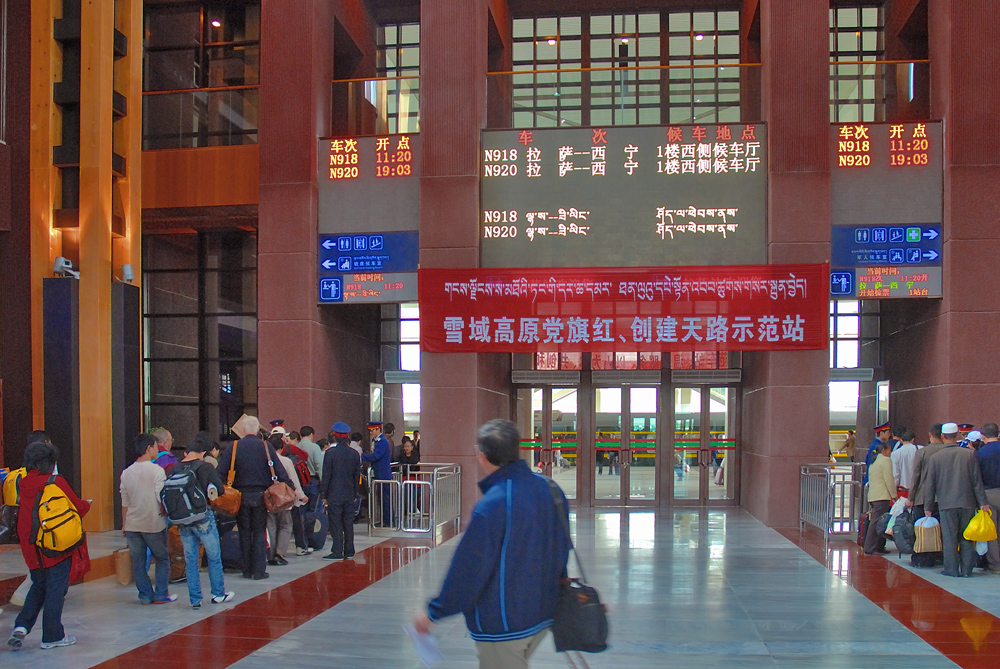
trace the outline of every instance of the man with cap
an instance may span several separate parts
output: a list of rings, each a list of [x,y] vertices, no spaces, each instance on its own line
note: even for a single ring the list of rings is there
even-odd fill
[[[994,523],[1000,520],[1000,429],[996,423],[987,423],[982,426],[981,432],[985,443],[979,450],[975,451],[985,489],[987,499],[992,509]],[[987,543],[987,570],[993,573],[1000,573],[1000,544],[995,540]]]
[[[354,532],[355,501],[359,494],[359,481],[361,473],[361,460],[356,451],[349,447],[350,426],[342,422],[337,422],[331,427],[336,441],[324,454],[324,463],[320,486],[320,494],[326,500],[331,540],[331,552],[324,559],[348,559],[355,555]]]
[[[943,424],[937,423],[932,425],[928,435],[928,445],[918,450],[913,459],[911,467],[911,484],[905,504],[912,508],[916,518],[924,517],[924,491],[928,467],[931,457],[944,447],[941,431]],[[934,553],[912,553],[911,558],[911,564],[920,567],[932,567],[935,563],[939,554]]]
[[[965,539],[963,535],[965,529],[974,516],[978,507],[988,512],[989,507],[978,463],[973,451],[961,447],[957,441],[959,427],[954,423],[946,423],[941,427],[945,446],[930,458],[924,495],[925,515],[930,516],[937,510],[940,516],[943,544],[944,574],[955,577],[970,577],[978,558],[974,542]]]
[[[957,424],[958,430],[958,435],[957,439],[960,444],[964,445],[968,438],[969,433],[974,429],[974,425],[967,423],[961,423]]]
[[[374,480],[387,481],[392,479],[391,464],[391,445],[383,431],[383,424],[379,421],[370,421],[368,427],[372,443],[372,452],[360,455],[364,461],[372,463]],[[387,528],[391,526],[390,490],[388,485],[381,484],[382,519],[383,523],[382,527]],[[394,431],[394,424],[386,422],[384,432],[391,435]]]
[[[874,427],[875,438],[869,447],[865,457],[866,469],[863,481],[863,485],[867,485],[869,479],[868,475],[868,471],[871,467],[876,456],[881,450],[884,444],[889,443],[892,433],[892,429],[889,422],[885,422]]]

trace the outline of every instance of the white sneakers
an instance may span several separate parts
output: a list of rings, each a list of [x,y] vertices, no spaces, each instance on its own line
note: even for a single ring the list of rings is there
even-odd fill
[[[74,645],[77,640],[75,636],[67,635],[63,639],[53,642],[41,642],[41,649],[49,649]]]
[[[227,591],[223,596],[219,597],[212,597],[211,600],[213,604],[219,604],[231,601],[235,597],[235,593],[232,591]]]

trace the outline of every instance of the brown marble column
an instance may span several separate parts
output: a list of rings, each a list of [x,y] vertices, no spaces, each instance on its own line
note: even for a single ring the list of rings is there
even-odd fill
[[[479,217],[479,188],[478,159],[480,132],[486,120],[487,92],[489,0],[423,0],[421,7],[421,204],[420,267],[476,267],[479,263],[478,221]],[[462,507],[465,520],[479,496],[476,482],[479,476],[473,449],[478,426],[489,419],[510,417],[510,354],[421,353],[421,456],[425,461],[458,462],[463,468]]]
[[[891,380],[890,413],[893,422],[913,428],[922,440],[930,424],[938,422],[1000,422],[996,399],[1000,374],[998,314],[1000,310],[1000,296],[996,288],[995,269],[1000,248],[1000,230],[996,222],[1000,199],[1000,91],[994,83],[1000,74],[1000,53],[995,43],[1000,24],[1000,4],[963,0],[931,0],[928,5],[928,32],[931,67],[931,118],[944,120],[943,299],[882,302],[885,377]]]
[[[760,19],[763,117],[768,125],[770,171],[768,181],[768,263],[823,263],[829,259],[830,222],[828,16],[826,3],[804,3],[797,0],[760,0]],[[826,461],[829,424],[828,351],[744,354],[741,492],[741,505],[768,526],[793,526],[798,520],[798,470],[800,463]]]
[[[335,23],[343,28],[344,38],[360,43],[374,64],[374,27],[359,0],[332,3],[321,0],[293,2],[263,2],[261,10],[260,166],[258,260],[258,337],[259,411],[262,421],[283,417],[292,429],[311,423],[323,437],[333,422],[342,419],[363,432],[369,382],[374,381],[378,366],[378,306],[317,306],[317,187],[316,156],[317,138],[330,135]]]

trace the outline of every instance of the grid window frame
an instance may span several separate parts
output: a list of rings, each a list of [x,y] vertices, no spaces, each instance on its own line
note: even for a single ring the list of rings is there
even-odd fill
[[[376,76],[384,82],[371,82],[365,93],[371,103],[379,109],[378,98],[385,95],[384,106],[388,134],[397,134],[403,132],[412,132],[419,127],[419,104],[410,104],[410,98],[419,102],[420,46],[419,38],[420,28],[419,21],[380,24],[377,31],[376,58]]]
[[[883,6],[872,2],[859,2],[852,5],[831,7],[829,11],[830,41],[830,123],[845,122],[874,122],[884,120],[886,105],[882,67],[875,62],[884,59],[885,49],[885,23]]]

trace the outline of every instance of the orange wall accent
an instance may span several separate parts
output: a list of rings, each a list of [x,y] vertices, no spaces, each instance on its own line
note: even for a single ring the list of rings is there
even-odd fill
[[[260,153],[258,145],[142,151],[142,209],[257,204],[259,200]]]

